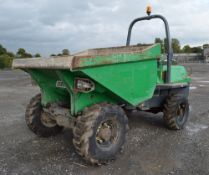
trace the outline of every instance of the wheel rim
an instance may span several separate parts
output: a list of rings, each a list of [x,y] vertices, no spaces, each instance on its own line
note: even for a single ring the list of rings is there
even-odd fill
[[[108,120],[101,122],[97,130],[96,135],[96,142],[99,147],[104,148],[109,148],[111,147],[117,142],[119,133],[119,127],[117,121],[115,119],[111,119],[109,120]]]
[[[51,119],[49,115],[50,114],[45,113],[47,112],[42,112],[41,115],[41,123],[45,126],[51,128],[56,126],[57,125],[56,121]]]
[[[177,121],[180,123],[184,123],[185,122],[185,118],[187,110],[187,105],[184,103],[182,103],[178,105],[177,114]]]

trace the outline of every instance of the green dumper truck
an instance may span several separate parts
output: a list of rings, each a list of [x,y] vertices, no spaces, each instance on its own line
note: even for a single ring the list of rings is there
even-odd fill
[[[21,69],[28,73],[36,82],[40,88],[41,93],[32,98],[27,107],[25,116],[27,125],[34,133],[40,136],[47,137],[54,135],[61,132],[63,128],[73,128],[73,143],[78,154],[83,157],[92,164],[102,164],[114,159],[124,143],[126,133],[128,129],[128,119],[126,114],[128,110],[137,110],[150,112],[154,113],[163,112],[166,126],[171,129],[178,130],[183,128],[188,118],[189,112],[189,105],[188,100],[190,79],[187,74],[186,69],[182,66],[176,65],[172,65],[172,53],[170,33],[167,21],[163,16],[159,15],[149,15],[135,20],[130,24],[126,46],[118,47],[95,49],[89,50],[65,57],[54,57],[46,59],[42,58],[26,59],[15,59],[13,63],[13,68]],[[167,60],[165,63],[161,54],[161,48],[160,44],[146,45],[134,45],[130,46],[131,32],[134,25],[137,21],[156,19],[162,19],[165,25],[168,51]]]

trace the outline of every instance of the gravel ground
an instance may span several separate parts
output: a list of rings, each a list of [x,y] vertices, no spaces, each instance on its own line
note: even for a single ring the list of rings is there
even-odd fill
[[[26,126],[24,119],[25,108],[31,97],[38,93],[39,89],[30,85],[30,79],[25,73],[18,70],[12,71],[0,71],[0,175],[15,174],[25,175],[38,174],[52,174],[56,175],[61,174],[75,174],[84,175],[88,174],[95,175],[105,175],[113,174],[120,175],[124,174],[157,175],[208,175],[209,173],[209,86],[209,65],[197,64],[187,64],[186,66],[192,68],[192,81],[190,97],[191,111],[190,118],[185,129],[180,131],[172,131],[165,128],[161,114],[155,115],[141,112],[135,113],[129,117],[130,130],[127,135],[127,140],[122,153],[118,156],[117,160],[106,166],[96,167],[87,165],[75,152],[72,142],[72,134],[71,130],[65,130],[60,134],[55,137],[49,138],[40,138],[33,134]]]

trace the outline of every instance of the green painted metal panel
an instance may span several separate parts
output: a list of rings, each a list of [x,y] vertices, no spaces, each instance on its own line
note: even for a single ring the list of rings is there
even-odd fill
[[[86,75],[81,72],[76,72],[72,73],[71,71],[65,70],[56,70],[36,69],[28,69],[30,70],[26,70],[37,83],[39,85],[42,95],[42,105],[45,106],[50,103],[63,102],[65,102],[69,104],[70,112],[73,116],[82,111],[85,107],[93,105],[97,103],[107,102],[108,103],[115,103],[115,104],[119,101],[121,101],[120,97],[115,96],[109,91],[99,84],[95,82],[95,87],[96,87],[94,91],[87,93],[76,92],[74,89],[74,83],[75,77],[83,77],[88,78]],[[62,81],[64,86],[62,87],[56,87],[56,82],[61,80]]]
[[[171,82],[174,83],[189,83],[191,80],[191,78],[189,78],[186,70],[184,66],[180,66],[174,65],[176,66],[172,66],[171,69]]]
[[[124,64],[106,65],[107,66],[89,68],[83,69],[82,72],[83,72],[90,77],[118,96],[122,98],[127,102],[133,105],[137,105],[142,102],[152,97],[157,81],[157,60],[155,59],[153,60],[149,60],[136,62],[132,62]]]
[[[56,87],[56,84],[57,80],[60,80],[58,76],[57,75],[55,70],[37,69],[30,69],[26,70],[37,83],[39,85],[42,95],[42,103],[44,106],[48,104],[49,103],[60,102],[65,102],[70,104],[70,96],[68,92],[65,88],[60,88]]]
[[[57,73],[61,80],[63,81],[67,88],[71,96],[71,114],[74,115],[81,111],[86,107],[99,103],[105,102],[112,103],[117,103],[120,99],[120,98],[116,96],[102,86],[98,83],[95,82],[95,90],[91,92],[87,93],[84,93],[78,92],[74,90],[74,85],[75,79],[76,77],[89,78],[84,74],[81,72],[76,72],[72,73],[71,71],[65,70],[59,70],[61,71],[57,71]]]
[[[184,66],[178,65],[172,65],[171,68],[171,83],[189,83],[191,82],[191,78],[188,75],[186,70]],[[158,84],[162,84],[164,83],[162,73],[163,72],[167,70],[167,66],[166,65],[162,65],[164,66],[161,66],[158,72]]]
[[[125,53],[120,53],[109,55],[102,56],[102,55],[95,56],[91,57],[87,57],[83,56],[84,57],[79,57],[75,58],[73,66],[73,70],[79,70],[87,67],[91,67],[114,64],[118,64],[132,62],[144,61],[152,59],[156,59],[161,57],[161,48],[160,44],[156,44],[151,47],[141,52]]]

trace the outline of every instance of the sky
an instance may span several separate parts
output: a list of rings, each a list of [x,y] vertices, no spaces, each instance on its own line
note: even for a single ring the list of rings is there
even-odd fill
[[[146,16],[146,6],[150,4],[153,10],[153,14],[160,14],[166,17],[169,23],[172,38],[178,38],[182,46],[188,44],[195,46],[202,45],[209,42],[209,0],[111,0],[107,1],[103,0],[0,0],[0,43],[9,50],[15,52],[20,48],[24,48],[31,53],[40,53],[45,56],[60,53],[64,48],[68,49],[73,53],[91,48],[96,48],[117,46],[121,46],[125,45],[128,27],[131,21],[137,17]],[[144,43],[153,43],[155,37],[159,37],[163,38],[165,35],[163,24],[160,20],[154,20],[137,23],[134,27],[131,44]]]

